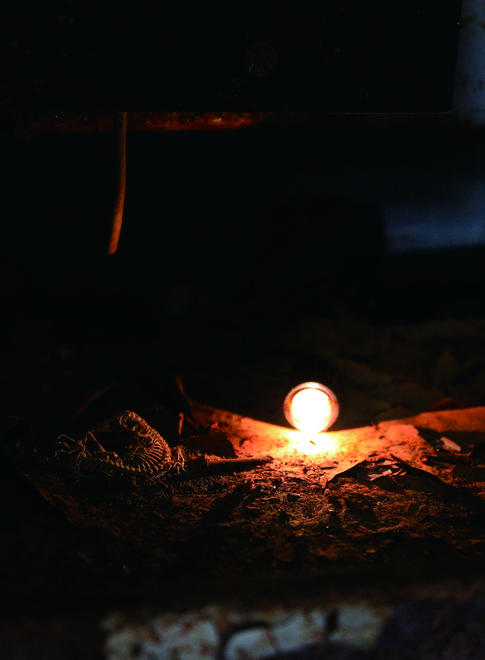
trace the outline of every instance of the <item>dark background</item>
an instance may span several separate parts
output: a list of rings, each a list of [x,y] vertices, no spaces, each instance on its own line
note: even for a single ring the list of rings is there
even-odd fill
[[[84,433],[93,421],[125,407],[137,409],[164,401],[170,407],[175,375],[183,374],[189,393],[203,401],[277,422],[290,368],[300,354],[274,339],[304,323],[324,319],[328,326],[353,328],[345,356],[363,362],[372,376],[377,353],[385,358],[389,347],[381,338],[388,332],[408,333],[426,359],[413,364],[406,353],[390,362],[399,379],[428,387],[432,369],[450,346],[457,363],[477,360],[461,378],[478,383],[465,405],[483,405],[483,341],[474,333],[468,343],[467,323],[483,315],[484,264],[483,193],[483,130],[460,122],[451,114],[460,3],[439,1],[347,2],[278,4],[276,10],[249,5],[217,11],[138,6],[127,15],[116,3],[104,3],[96,11],[74,2],[57,2],[48,8],[23,2],[9,5],[0,24],[1,143],[4,165],[0,271],[3,428],[20,418],[47,445],[61,432]],[[122,566],[98,553],[104,539],[71,526],[4,462],[2,466],[3,574],[7,583],[4,607],[11,615],[44,609],[47,614],[98,602],[123,602],[127,577]],[[57,133],[55,116],[68,111],[109,117],[120,110],[163,112],[271,112],[263,123],[232,131],[129,131],[126,209],[118,254],[106,257],[115,186],[115,136],[113,131],[83,132],[82,121],[71,132]],[[340,426],[373,422],[365,407],[353,406],[351,420],[344,406]],[[447,334],[431,345],[418,324],[443,321]],[[421,389],[406,412],[421,412]],[[463,333],[452,343],[457,320]],[[94,569],[81,553],[96,556]]]
[[[143,5],[129,11],[107,2],[94,11],[77,3],[59,2],[46,9],[21,3],[9,8],[3,21],[2,134],[6,167],[2,253],[6,407],[16,414],[67,419],[90,392],[124,378],[139,382],[173,380],[174,373],[216,373],[272,352],[275,335],[300,320],[343,314],[360,316],[371,324],[407,324],[417,320],[480,313],[483,282],[483,138],[481,130],[459,123],[451,114],[459,17],[459,2],[362,3],[349,0],[335,3],[280,3],[275,7],[244,7],[216,12]],[[101,132],[84,132],[83,112],[110,118],[119,109],[178,112],[265,111],[265,121],[233,131],[129,131],[127,197],[119,252],[112,258],[105,256],[115,191],[115,136],[108,121]],[[79,114],[71,132],[58,132],[58,119],[71,111]],[[193,394],[212,398],[214,388],[202,382]],[[239,400],[221,402],[237,409]]]
[[[383,0],[316,2],[245,3],[241,6],[193,5],[142,2],[128,8],[112,0],[92,6],[77,1],[59,0],[46,6],[24,1],[7,4],[0,30],[2,45],[2,109],[35,111],[41,108],[56,111],[115,107],[130,110],[251,111],[412,112],[448,110],[451,104],[460,3],[456,0],[397,0],[391,4]]]
[[[46,386],[46,367],[59,360],[59,349],[78,355],[78,366],[85,374],[84,389],[104,387],[125,372],[149,370],[160,374],[198,370],[209,374],[223,365],[236,364],[272,351],[275,336],[301,320],[345,314],[363,318],[372,325],[393,324],[398,326],[429,319],[476,316],[482,312],[483,270],[483,222],[480,215],[483,141],[481,131],[464,126],[420,121],[403,125],[369,125],[365,119],[338,123],[322,116],[296,127],[260,126],[225,132],[129,133],[126,210],[119,249],[114,257],[105,256],[114,196],[115,142],[114,134],[39,134],[29,138],[4,138],[10,148],[2,248],[4,339],[6,360],[19,355],[5,381],[9,395],[26,404],[27,373],[37,365],[34,393]],[[83,345],[98,346],[93,356],[83,355]],[[86,395],[76,389],[69,410]],[[64,394],[63,371],[59,366],[59,387]],[[478,202],[470,207],[470,194],[478,195]],[[238,401],[225,402],[237,408]]]

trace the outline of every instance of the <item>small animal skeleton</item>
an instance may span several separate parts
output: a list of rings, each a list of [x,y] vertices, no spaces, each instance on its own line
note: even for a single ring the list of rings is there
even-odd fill
[[[203,454],[194,454],[181,445],[171,448],[163,437],[139,415],[132,411],[127,410],[95,429],[88,431],[83,437],[76,439],[64,434],[58,437],[59,444],[55,456],[63,463],[67,463],[78,473],[103,473],[109,476],[140,476],[152,480],[157,480],[170,473],[178,474],[183,470],[203,472],[221,472],[251,469],[270,460],[266,458],[254,459],[224,459]]]

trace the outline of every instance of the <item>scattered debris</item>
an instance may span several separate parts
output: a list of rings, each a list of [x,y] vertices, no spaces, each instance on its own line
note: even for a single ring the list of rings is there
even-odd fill
[[[190,451],[208,454],[218,456],[222,458],[236,458],[237,456],[233,445],[228,438],[226,433],[220,430],[214,430],[210,429],[205,433],[200,433],[188,435],[187,437],[181,438],[180,442]]]
[[[306,455],[299,450],[300,432],[234,415],[230,412],[193,405],[194,428],[218,429],[237,450],[237,458],[230,459],[193,453],[167,444],[169,461],[181,450],[185,468],[179,471],[165,464],[163,478],[153,483],[146,479],[107,479],[103,471],[95,478],[72,478],[78,459],[82,475],[92,457],[83,457],[84,447],[67,442],[73,453],[65,452],[61,462],[39,460],[23,469],[46,500],[61,508],[75,525],[98,527],[114,537],[112,550],[123,555],[117,566],[129,565],[135,575],[140,558],[166,579],[216,579],[223,575],[262,579],[277,571],[279,575],[323,575],[336,564],[340,574],[360,575],[360,571],[378,567],[383,571],[410,561],[424,569],[432,554],[435,568],[457,562],[457,555],[469,566],[483,551],[482,503],[485,481],[476,460],[471,458],[474,443],[482,443],[485,429],[485,409],[430,413],[419,418],[324,434],[314,440],[320,453]],[[465,450],[457,453],[435,448],[416,430],[429,427],[441,437],[456,439]],[[138,444],[149,443],[148,428],[136,425],[124,436],[132,454]],[[95,437],[105,450],[122,456],[120,434],[99,433]],[[94,444],[85,447],[97,460],[105,454]],[[15,451],[22,439],[16,434],[11,451]],[[242,448],[237,439],[247,438]],[[21,451],[17,463],[22,469]]]
[[[438,450],[442,450],[443,449],[450,452],[462,452],[462,447],[452,440],[441,433],[432,429],[416,427],[420,436],[425,440],[433,447]]]
[[[443,448],[449,451],[461,452],[462,448],[456,443],[454,442],[450,439],[444,436],[440,436],[440,441],[442,444]]]

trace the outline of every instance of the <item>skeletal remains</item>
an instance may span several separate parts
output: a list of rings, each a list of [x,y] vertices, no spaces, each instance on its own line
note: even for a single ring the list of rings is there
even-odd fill
[[[152,427],[139,415],[132,411],[126,410],[93,430],[88,431],[82,438],[73,438],[64,434],[58,436],[58,446],[55,457],[63,463],[68,463],[74,468],[77,474],[93,472],[111,476],[122,475],[142,476],[155,481],[168,473],[178,474],[182,471],[206,471],[211,472],[248,470],[269,461],[269,458],[242,459],[224,459],[190,451],[181,444],[171,448],[159,432]]]

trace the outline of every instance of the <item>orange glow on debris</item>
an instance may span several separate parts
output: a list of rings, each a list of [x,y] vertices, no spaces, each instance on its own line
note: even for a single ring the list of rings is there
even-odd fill
[[[328,457],[337,453],[339,446],[338,439],[334,434],[320,433],[312,433],[296,432],[291,436],[290,443],[290,448],[296,450],[298,453],[308,455],[319,455],[324,454]]]
[[[287,396],[284,403],[284,410],[286,418],[291,425],[303,432],[309,434],[317,434],[329,428],[334,422],[338,416],[339,408],[338,402],[336,396],[330,389],[319,383],[313,382],[307,382],[299,385],[291,390]]]
[[[435,473],[434,463],[428,462],[428,458],[436,457],[438,451],[418,433],[418,427],[432,429],[446,437],[451,431],[482,432],[485,428],[485,406],[467,410],[455,410],[423,413],[415,417],[398,420],[392,420],[370,426],[320,433],[306,434],[297,430],[268,423],[191,401],[191,407],[194,420],[202,426],[208,427],[215,424],[222,429],[236,449],[239,458],[251,458],[270,455],[273,459],[273,465],[284,470],[286,474],[298,474],[304,467],[317,466],[322,470],[323,478],[327,480],[369,458],[393,458],[430,473]],[[450,463],[450,476],[455,464]],[[442,467],[436,476],[443,476]]]

